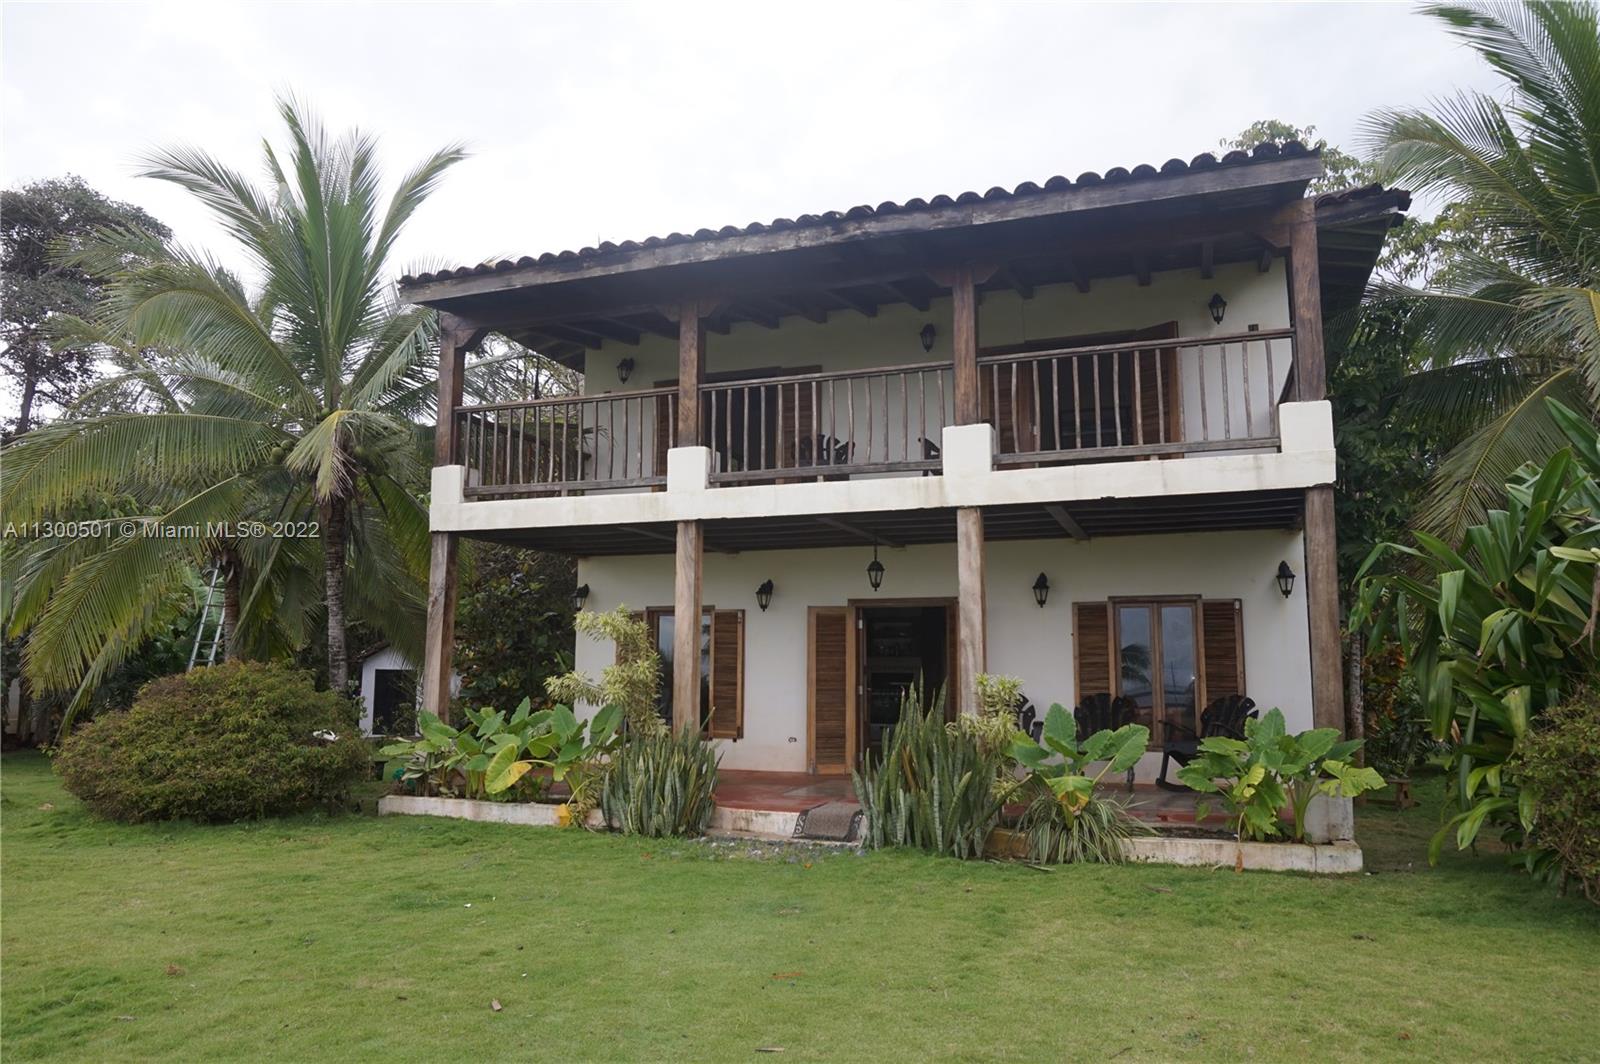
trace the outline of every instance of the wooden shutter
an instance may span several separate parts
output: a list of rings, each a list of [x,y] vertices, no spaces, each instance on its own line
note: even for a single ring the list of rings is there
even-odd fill
[[[811,770],[820,773],[849,772],[852,758],[851,713],[854,654],[849,609],[845,607],[811,607],[808,612],[808,708]]]
[[[1241,601],[1236,599],[1221,600],[1201,600],[1202,642],[1203,707],[1225,695],[1246,694]]]
[[[710,715],[705,732],[709,738],[742,739],[744,678],[744,610],[713,610],[711,616],[710,661]]]
[[[1078,703],[1090,695],[1116,692],[1111,635],[1111,606],[1109,602],[1090,602],[1073,604],[1073,633],[1075,657],[1075,699]]]

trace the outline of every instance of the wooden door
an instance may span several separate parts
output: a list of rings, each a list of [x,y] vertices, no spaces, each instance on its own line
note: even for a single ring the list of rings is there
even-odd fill
[[[856,748],[856,645],[852,610],[848,607],[810,607],[808,613],[808,766],[815,773],[848,773],[854,764]]]

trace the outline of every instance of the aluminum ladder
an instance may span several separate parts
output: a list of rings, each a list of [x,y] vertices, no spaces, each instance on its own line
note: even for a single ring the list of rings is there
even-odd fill
[[[215,663],[219,647],[223,645],[223,605],[218,595],[219,570],[215,565],[207,570],[207,591],[188,666],[191,671],[199,665],[209,666]]]

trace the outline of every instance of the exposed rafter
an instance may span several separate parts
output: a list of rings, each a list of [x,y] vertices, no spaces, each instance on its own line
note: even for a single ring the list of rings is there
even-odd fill
[[[855,310],[869,318],[877,317],[878,309],[877,304],[853,295],[846,291],[838,289],[825,289],[825,294],[830,298],[835,300],[845,308]]]
[[[603,347],[604,337],[595,333],[569,325],[559,325],[551,324],[540,327],[542,332],[557,339],[580,344],[587,348],[597,350]]]
[[[1018,293],[1019,297],[1025,300],[1033,299],[1035,293],[1034,286],[1023,281],[1011,266],[1001,266],[996,273],[997,278]]]
[[[632,346],[639,346],[641,335],[639,330],[604,319],[598,320],[586,320],[580,323],[578,327],[607,339],[617,341]]]
[[[1047,504],[1043,508],[1057,524],[1069,535],[1075,540],[1082,541],[1089,538],[1086,532],[1075,518],[1061,504]]]
[[[1214,275],[1214,260],[1215,246],[1213,241],[1208,240],[1202,242],[1200,246],[1200,271],[1202,279],[1212,279]]]
[[[901,545],[883,536],[837,518],[826,516],[817,516],[817,522],[824,525],[857,537],[868,543],[893,548]]]
[[[887,281],[884,285],[920,312],[924,313],[928,312],[931,306],[931,298],[926,294],[918,291],[905,281]]]

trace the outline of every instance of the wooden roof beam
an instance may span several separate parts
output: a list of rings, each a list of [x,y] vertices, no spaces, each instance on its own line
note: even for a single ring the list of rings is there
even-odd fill
[[[1070,513],[1065,507],[1059,504],[1047,504],[1043,508],[1055,522],[1073,539],[1079,541],[1086,541],[1089,537],[1081,525]]]
[[[1139,286],[1146,287],[1151,285],[1151,269],[1149,257],[1141,253],[1134,256],[1133,265],[1133,270]]]
[[[878,311],[878,305],[870,301],[862,299],[842,290],[829,288],[824,290],[825,295],[840,303],[846,309],[853,309],[869,318],[876,318]]]
[[[632,525],[616,525],[617,530],[633,534],[656,541],[672,544],[676,547],[676,537],[674,533],[659,532],[653,529]],[[713,552],[727,554],[737,554],[737,551],[714,545],[708,541],[703,540],[704,549]]]
[[[603,345],[604,337],[600,335],[569,325],[561,325],[551,324],[540,327],[541,332],[557,339],[580,344],[588,349],[599,350]]]
[[[901,546],[901,544],[853,524],[834,517],[824,516],[817,516],[817,522],[826,526],[857,537],[870,544],[893,548]]]
[[[641,333],[639,329],[631,327],[605,319],[583,321],[580,327],[584,330],[598,335],[606,339],[614,340],[632,346],[639,346],[641,339]]]
[[[1203,279],[1212,279],[1214,275],[1214,260],[1215,246],[1213,241],[1207,240],[1200,244],[1200,274]]]
[[[918,292],[909,283],[902,281],[886,281],[885,286],[920,312],[927,313],[931,306],[931,299],[928,295]]]
[[[607,320],[623,327],[673,340],[677,338],[677,329],[674,324],[664,319],[657,321],[651,316],[637,314],[634,318],[644,317],[648,320],[631,320],[618,317],[607,318]]]
[[[741,299],[731,307],[729,312],[768,329],[779,329],[779,320],[778,316],[763,311],[749,301]]]
[[[771,303],[788,311],[799,315],[816,324],[823,324],[827,323],[829,311],[825,308],[816,306],[792,298],[776,296],[768,296],[767,298]]]
[[[1005,284],[1016,291],[1021,299],[1026,300],[1032,299],[1035,293],[1034,286],[1023,281],[1011,266],[1001,266],[996,273],[996,277]]]
[[[1065,256],[1065,262],[1074,284],[1078,291],[1085,294],[1090,293],[1090,280],[1082,269],[1081,265],[1075,257],[1069,254]]]

